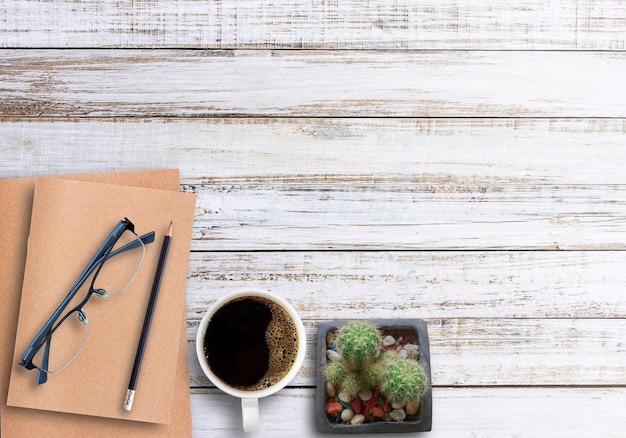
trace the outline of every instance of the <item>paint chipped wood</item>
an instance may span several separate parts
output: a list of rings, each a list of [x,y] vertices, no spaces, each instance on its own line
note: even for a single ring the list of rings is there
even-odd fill
[[[281,51],[253,50],[220,51],[130,50],[5,50],[0,66],[0,81],[3,85],[4,98],[0,102],[0,116],[113,117],[125,116],[152,117],[276,116],[285,117],[620,117],[626,117],[626,84],[621,79],[626,67],[626,52],[564,52],[536,51],[514,52],[474,51]]]
[[[319,0],[265,0],[250,2],[220,0],[201,2],[186,0],[171,2],[164,0],[146,0],[139,3],[127,1],[104,3],[93,0],[82,1],[78,4],[64,1],[39,2],[17,0],[7,2],[3,10],[8,24],[0,28],[0,46],[5,47],[45,47],[90,48],[97,47],[216,48],[362,49],[375,50],[386,49],[521,50],[623,50],[625,46],[623,27],[624,1],[598,0],[540,0],[484,2],[461,2],[450,0],[429,0],[417,2],[409,0],[388,1],[384,0],[327,2]]]

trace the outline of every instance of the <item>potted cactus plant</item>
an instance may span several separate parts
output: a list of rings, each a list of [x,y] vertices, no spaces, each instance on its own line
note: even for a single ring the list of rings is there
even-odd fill
[[[432,402],[430,380],[429,346],[426,323],[421,320],[377,320],[373,321],[349,321],[323,322],[318,324],[317,424],[320,431],[331,433],[362,433],[426,431],[431,429],[432,419]]]

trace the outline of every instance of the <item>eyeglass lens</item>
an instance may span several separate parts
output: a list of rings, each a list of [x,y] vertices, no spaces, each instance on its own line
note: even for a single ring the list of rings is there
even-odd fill
[[[145,246],[133,231],[127,230],[120,236],[110,253],[134,241],[139,243],[136,248],[126,251],[105,259],[103,263],[93,272],[93,281],[87,281],[67,307],[68,311],[57,323],[48,339],[49,347],[47,352],[45,346],[40,349],[33,359],[33,364],[42,371],[52,374],[59,372],[69,365],[85,347],[90,336],[91,331],[87,314],[90,308],[98,305],[90,296],[102,297],[119,295],[125,292],[134,279],[143,260],[145,252]]]

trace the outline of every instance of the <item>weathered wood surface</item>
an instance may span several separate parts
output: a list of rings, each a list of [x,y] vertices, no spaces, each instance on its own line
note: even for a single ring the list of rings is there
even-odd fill
[[[623,295],[623,287],[626,282],[626,251],[525,251],[521,252],[441,251],[343,251],[195,252],[191,254],[188,277],[187,298],[188,320],[198,322],[202,313],[210,304],[229,290],[247,288],[270,288],[288,298],[307,321],[312,323],[326,319],[341,319],[348,315],[354,318],[395,318],[400,317],[449,319],[454,317],[481,319],[506,318],[510,319],[545,318],[552,320],[584,318],[618,320],[626,318],[626,302]]]
[[[626,418],[623,414],[623,402],[626,397],[626,389],[620,388],[438,388],[433,394],[433,430],[423,435],[429,438],[473,438],[478,437],[533,438],[541,436],[552,437],[587,438],[592,435],[610,438],[622,438],[626,422]],[[313,431],[315,427],[313,414],[315,397],[313,389],[286,389],[280,393],[260,402],[261,422],[268,437],[294,437],[294,431]],[[234,437],[247,436],[241,431],[238,400],[224,395],[213,389],[192,391],[192,407],[194,436],[201,437],[225,436]],[[399,438],[407,434],[384,435]],[[358,435],[374,437],[381,435]]]
[[[626,119],[534,118],[427,118],[409,119],[387,118],[140,118],[5,118],[0,118],[0,140],[2,147],[1,173],[5,178],[57,172],[66,173],[126,170],[162,167],[174,162],[180,169],[182,183],[189,185],[221,185],[231,183],[322,183],[331,188],[335,185],[381,184],[386,185],[413,183],[427,185],[470,186],[507,184],[518,185],[606,186],[625,184],[626,153],[624,142]],[[78,168],[67,156],[81,156],[81,164]]]
[[[623,0],[546,0],[461,2],[452,0],[398,1],[372,0],[365,3],[353,0],[329,2],[318,0],[241,1],[233,0],[198,1],[182,0],[174,2],[163,0],[104,2],[89,0],[78,3],[71,1],[38,2],[25,0],[8,0],[0,4],[0,47],[60,47],[77,48],[108,47],[251,48],[398,49],[561,49],[624,50],[626,43],[624,32],[624,12],[626,5]]]
[[[626,52],[478,51],[302,51],[237,50],[233,51],[119,50],[6,50],[0,60],[0,83],[3,89],[0,111],[1,116],[142,116],[179,116],[386,117],[626,117],[626,83],[622,80],[626,65]]]
[[[195,1],[94,2],[13,0],[0,3],[0,177],[179,167],[182,190],[198,193],[187,293],[187,322],[194,437],[242,436],[238,401],[213,389],[195,360],[194,341],[200,317],[221,294],[245,287],[267,288],[288,298],[305,320],[309,352],[301,371],[287,389],[261,402],[262,437],[318,436],[313,422],[316,324],[324,319],[421,318],[429,322],[434,405],[433,437],[623,437],[626,370],[626,269],[626,151],[624,144],[626,129],[626,4],[624,0],[422,1]]]

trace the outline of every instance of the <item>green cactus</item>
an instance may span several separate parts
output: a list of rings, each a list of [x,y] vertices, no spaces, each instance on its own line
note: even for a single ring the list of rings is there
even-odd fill
[[[364,371],[362,375],[363,385],[368,388],[373,390],[381,385],[382,379],[387,368],[383,365],[382,360],[378,360]]]
[[[400,402],[421,401],[427,392],[429,384],[428,378],[423,368],[416,360],[410,359],[402,359],[398,358],[394,361],[390,361],[384,374],[381,387],[384,394],[392,401]]]
[[[358,378],[352,373],[348,373],[343,380],[341,384],[341,390],[347,394],[351,398],[357,395],[357,394],[361,388],[361,385]]]
[[[395,363],[400,359],[398,354],[396,351],[390,350],[389,351],[385,351],[382,355],[379,360],[379,363],[383,365],[386,369],[389,365],[391,365]]]
[[[338,349],[349,366],[353,369],[361,369],[375,360],[378,356],[381,343],[381,336],[379,330],[374,326],[366,322],[350,322],[339,329],[337,340]]]
[[[327,364],[324,370],[324,373],[326,377],[327,381],[333,384],[338,384],[343,381],[346,376],[346,371],[343,365],[337,362],[332,362]]]

